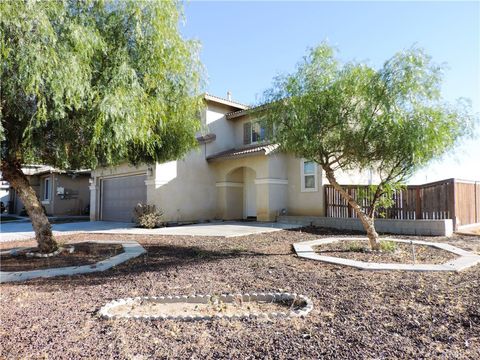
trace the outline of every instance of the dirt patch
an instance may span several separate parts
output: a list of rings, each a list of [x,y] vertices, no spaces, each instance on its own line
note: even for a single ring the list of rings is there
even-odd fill
[[[332,243],[315,246],[314,249],[320,255],[336,257],[366,262],[387,263],[422,264],[441,264],[454,259],[458,256],[457,255],[441,249],[430,246],[414,244],[413,245],[399,242],[389,242],[387,243],[395,249],[387,250],[371,251],[367,241],[349,241],[345,240]]]
[[[65,243],[87,240],[136,240],[147,250],[146,254],[102,273],[32,280],[27,282],[0,284],[0,358],[111,359],[399,359],[480,359],[480,265],[455,273],[370,272],[299,258],[293,252],[292,243],[330,237],[350,237],[354,234],[325,229],[310,228],[299,231],[284,231],[233,238],[210,237],[76,234],[58,238]],[[106,320],[99,318],[98,310],[112,300],[129,297],[232,293],[277,292],[301,293],[313,301],[313,309],[306,318],[277,319],[262,321],[250,319],[239,321],[220,320],[199,322]],[[451,238],[407,237],[412,239],[446,243],[471,251],[480,253],[480,237],[455,236]]]
[[[305,305],[305,302],[281,301],[270,302],[264,301],[245,301],[224,302],[220,300],[213,300],[207,303],[190,303],[186,302],[164,303],[156,302],[148,299],[146,300],[140,300],[125,304],[112,307],[109,311],[110,315],[121,316],[129,315],[132,316],[149,316],[160,315],[183,316],[187,315],[196,316],[212,316],[221,314],[228,316],[240,316],[246,313],[261,313],[265,314],[275,312],[285,312],[299,309]]]
[[[69,244],[64,251],[54,256],[45,258],[31,257],[27,256],[27,252],[37,252],[38,248],[31,248],[23,249],[14,254],[4,254],[0,255],[0,271],[12,272],[17,271],[26,271],[53,268],[73,266],[90,265],[119,254],[123,252],[123,248],[121,244],[103,244],[87,242]],[[74,245],[74,252],[70,253],[67,249]]]
[[[475,227],[477,228],[464,229],[457,232],[460,235],[468,235],[479,236],[480,234],[480,227]]]

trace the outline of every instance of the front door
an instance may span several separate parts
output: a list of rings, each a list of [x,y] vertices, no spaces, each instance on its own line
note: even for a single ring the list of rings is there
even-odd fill
[[[255,178],[256,176],[254,171],[248,168],[245,168],[244,179],[244,218],[255,217],[257,216],[256,209],[256,191]]]

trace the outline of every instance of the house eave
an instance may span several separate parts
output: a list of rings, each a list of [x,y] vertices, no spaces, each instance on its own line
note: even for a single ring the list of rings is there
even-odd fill
[[[205,100],[224,105],[237,109],[237,110],[234,111],[250,109],[249,108],[249,106],[244,104],[238,103],[234,101],[226,99],[205,93],[204,98]]]
[[[248,157],[257,156],[267,156],[274,152],[276,152],[279,147],[279,144],[263,144],[259,145],[245,147],[230,149],[222,152],[207,156],[206,160],[210,162],[230,160]]]

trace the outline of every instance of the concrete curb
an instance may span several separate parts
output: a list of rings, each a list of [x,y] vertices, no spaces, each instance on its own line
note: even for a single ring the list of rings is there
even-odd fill
[[[147,320],[165,320],[192,321],[222,319],[236,320],[249,318],[253,319],[260,318],[278,318],[305,317],[313,308],[313,303],[309,298],[303,295],[298,295],[294,293],[247,293],[245,294],[220,294],[217,298],[225,303],[232,303],[241,297],[244,302],[260,301],[265,302],[278,302],[287,300],[300,300],[304,302],[304,306],[300,309],[283,312],[256,313],[252,312],[246,312],[240,315],[228,315],[224,314],[206,315],[191,315],[193,314],[175,316],[167,314],[161,314],[137,316],[132,316],[128,314],[122,315],[114,315],[109,311],[118,306],[143,301],[149,301],[159,303],[190,303],[207,304],[215,297],[210,295],[195,295],[147,297],[126,298],[112,301],[108,303],[99,310],[99,315],[105,319],[124,319]]]
[[[320,261],[332,264],[348,266],[363,270],[382,271],[398,270],[403,271],[422,271],[426,272],[437,271],[460,271],[475,265],[480,264],[480,255],[470,252],[464,250],[448,244],[427,242],[428,241],[407,240],[383,238],[381,240],[405,243],[412,243],[418,245],[425,245],[441,249],[458,255],[460,257],[442,264],[413,264],[391,263],[383,263],[367,262],[320,255],[314,251],[313,246],[327,244],[339,241],[353,241],[366,240],[366,238],[329,238],[327,239],[317,239],[317,240],[294,243],[293,246],[298,256],[303,258]]]
[[[0,272],[0,283],[23,281],[38,278],[45,278],[59,276],[70,276],[80,274],[84,274],[96,272],[102,272],[147,252],[141,245],[136,242],[120,242],[113,240],[99,240],[90,242],[99,243],[122,244],[124,252],[115,256],[106,259],[90,265],[74,266],[46,269],[26,271],[10,272]]]

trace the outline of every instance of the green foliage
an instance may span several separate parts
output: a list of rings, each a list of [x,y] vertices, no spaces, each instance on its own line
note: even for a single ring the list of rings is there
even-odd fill
[[[324,44],[311,51],[298,66],[296,73],[275,78],[274,87],[265,93],[265,101],[270,104],[267,108],[267,117],[275,126],[277,140],[285,149],[334,169],[365,168],[373,167],[386,179],[404,180],[414,171],[453,147],[460,137],[471,132],[472,120],[466,102],[461,102],[454,107],[444,103],[440,97],[441,71],[422,50],[414,48],[397,54],[380,69],[376,70],[364,64],[348,63],[342,65],[335,57],[335,50]]]
[[[444,102],[440,95],[442,68],[434,64],[423,50],[415,48],[396,54],[379,69],[375,69],[365,64],[351,62],[342,64],[337,60],[335,50],[323,43],[310,51],[292,74],[277,77],[272,88],[265,93],[265,116],[275,129],[275,139],[283,149],[303,158],[316,161],[329,174],[333,175],[335,171],[355,169],[363,170],[372,169],[381,178],[368,200],[373,213],[377,206],[387,207],[392,205],[391,196],[395,190],[418,169],[452,149],[463,136],[471,134],[474,121],[468,102],[462,99],[453,106]]]
[[[384,183],[380,185],[369,185],[365,187],[360,187],[356,189],[356,201],[364,207],[368,208],[373,205],[377,216],[382,217],[386,216],[385,210],[391,207],[395,204],[394,196],[399,192],[406,189],[406,185],[399,183]]]
[[[384,252],[388,252],[392,253],[396,251],[398,246],[398,245],[396,242],[392,241],[383,240],[381,241],[380,242],[380,250]]]
[[[367,245],[363,242],[359,241],[351,241],[346,244],[346,250],[350,252],[359,252],[363,253],[369,251],[371,251],[364,245]],[[381,240],[379,243],[380,247],[378,249],[384,252],[388,252],[392,253],[396,251],[397,249],[397,243],[393,241]]]
[[[157,228],[163,226],[163,211],[157,210],[155,205],[142,204],[138,203],[135,207],[133,211],[133,215],[134,221],[139,227],[152,229],[153,228]]]
[[[346,244],[346,250],[350,252],[365,252],[366,249],[364,244],[358,241],[351,241]]]
[[[198,59],[198,43],[183,40],[178,30],[181,8],[177,1],[92,0],[80,1],[69,0],[55,1],[12,0],[0,2],[1,24],[0,23],[2,68],[1,79],[1,115],[2,159],[23,163],[33,161],[64,168],[82,168],[116,164],[126,160],[133,163],[164,161],[180,157],[196,144],[194,135],[199,126],[198,113],[202,105],[199,95],[203,69]]]

